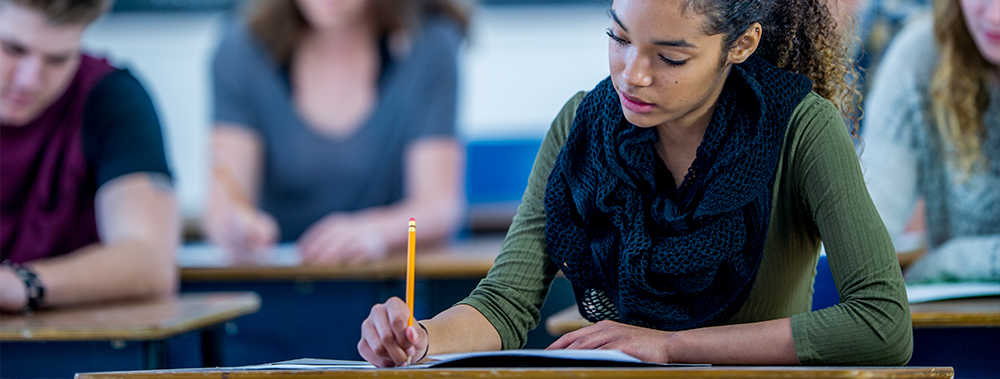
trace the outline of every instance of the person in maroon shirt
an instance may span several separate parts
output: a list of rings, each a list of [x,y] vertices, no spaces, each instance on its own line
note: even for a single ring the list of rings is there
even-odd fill
[[[129,72],[80,52],[80,41],[84,28],[108,9],[110,0],[0,0],[0,259],[0,310],[6,312],[172,293],[178,288],[178,277],[173,255],[179,241],[179,215],[165,156],[159,122],[148,94]]]

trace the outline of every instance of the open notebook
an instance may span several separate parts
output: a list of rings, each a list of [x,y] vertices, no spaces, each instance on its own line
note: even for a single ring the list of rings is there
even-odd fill
[[[659,367],[682,366],[710,366],[704,365],[660,364],[641,361],[618,350],[543,350],[525,349],[523,350],[512,350],[464,353],[430,356],[431,362],[410,366],[412,368],[499,368],[522,367]],[[363,361],[336,360],[306,358],[260,365],[239,367],[234,369],[249,370],[281,370],[290,369],[313,370],[344,369],[371,369],[375,367]]]

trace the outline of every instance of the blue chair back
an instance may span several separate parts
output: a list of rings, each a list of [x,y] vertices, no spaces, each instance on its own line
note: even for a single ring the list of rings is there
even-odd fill
[[[824,254],[819,257],[816,269],[817,273],[815,278],[813,299],[812,306],[812,310],[817,310],[826,308],[838,304],[840,300],[839,296],[826,255]]]
[[[470,204],[496,203],[514,201],[520,201],[525,188],[536,156],[541,144],[541,140],[489,140],[485,141],[470,141],[467,145],[467,158],[466,191],[467,198]]]

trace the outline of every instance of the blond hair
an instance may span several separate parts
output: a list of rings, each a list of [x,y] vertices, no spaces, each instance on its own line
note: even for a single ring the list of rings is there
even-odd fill
[[[981,146],[985,131],[983,117],[989,105],[989,93],[987,87],[990,65],[980,53],[969,32],[959,3],[952,0],[936,0],[934,7],[934,32],[940,51],[940,60],[931,80],[931,92],[933,107],[933,113],[938,131],[944,140],[951,143],[955,149],[953,161],[954,166],[969,175],[976,167],[977,163],[988,164],[982,156]]]

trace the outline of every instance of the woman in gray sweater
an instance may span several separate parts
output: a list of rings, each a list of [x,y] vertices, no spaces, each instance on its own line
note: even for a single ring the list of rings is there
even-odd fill
[[[863,131],[865,176],[872,198],[898,247],[905,223],[913,213],[919,198],[926,199],[927,254],[904,273],[908,283],[944,281],[1000,281],[1000,67],[1000,1],[936,1],[933,18],[918,19],[897,37],[878,72],[867,103]]]

